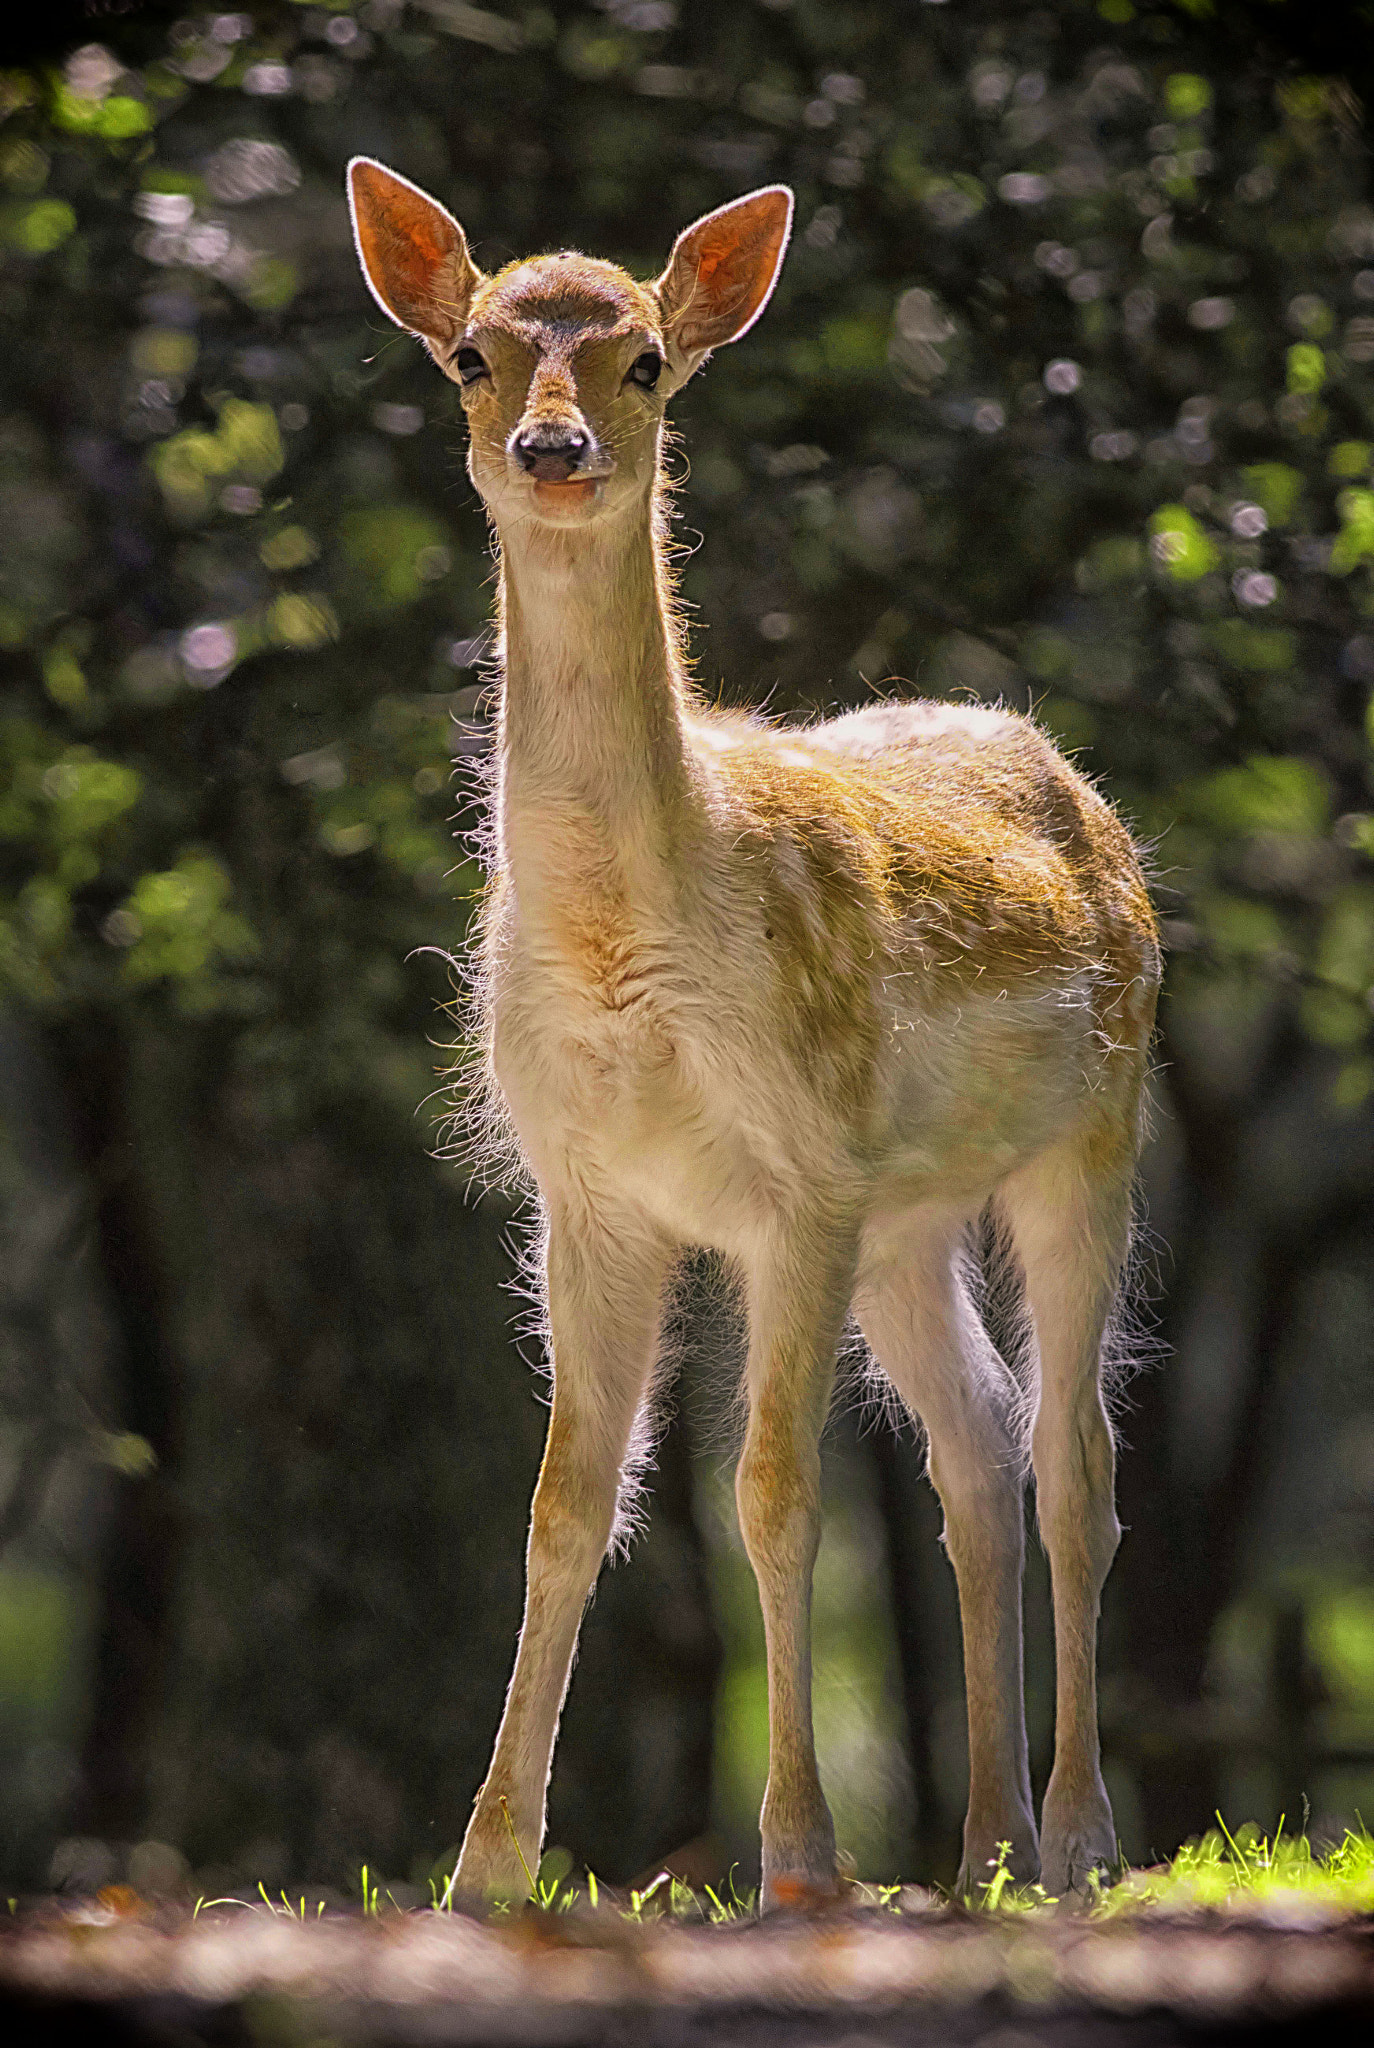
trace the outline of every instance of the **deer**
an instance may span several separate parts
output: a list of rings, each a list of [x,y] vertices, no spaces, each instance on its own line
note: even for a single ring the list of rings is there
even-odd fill
[[[760,1821],[763,1908],[820,1905],[838,1894],[836,1844],[813,1736],[810,1606],[820,1529],[820,1444],[850,1321],[922,1435],[960,1598],[970,1777],[958,1888],[968,1894],[996,1861],[1055,1895],[1085,1892],[1119,1861],[1100,1755],[1095,1666],[1101,1591],[1118,1543],[1111,1388],[1161,960],[1142,858],[1112,807],[1030,718],[996,705],[887,697],[824,722],[793,724],[709,702],[692,677],[673,573],[664,408],[716,349],[744,338],[769,303],[791,234],[793,194],[781,185],[748,192],[686,227],[653,282],[572,251],[540,254],[484,274],[446,208],[396,172],[360,156],[345,174],[358,256],[372,297],[460,390],[471,478],[486,509],[499,567],[496,740],[491,770],[489,872],[473,950],[481,1067],[492,1104],[538,1192],[537,1282],[552,1370],[551,1413],[529,1521],[523,1626],[493,1752],[448,1890],[457,1899],[523,1894],[540,1860],[553,1751],[584,1611],[639,1481],[666,1308],[685,1253],[709,1250],[735,1275],[748,1332],[735,1503],[765,1623],[770,1757]],[[1022,1592],[1026,1488],[1030,1478],[1054,1596],[1054,1759],[1036,1826],[1024,1709]],[[1016,1273],[1016,1341],[994,1346],[979,1288],[977,1246],[991,1226]]]

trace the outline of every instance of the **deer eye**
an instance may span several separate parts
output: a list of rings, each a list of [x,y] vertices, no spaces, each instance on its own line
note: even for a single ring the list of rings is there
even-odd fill
[[[466,345],[458,349],[454,362],[462,384],[467,386],[490,373],[483,357],[476,348]]]
[[[647,390],[653,390],[656,385],[663,366],[663,360],[656,350],[648,350],[640,355],[632,365],[628,375],[628,380]]]

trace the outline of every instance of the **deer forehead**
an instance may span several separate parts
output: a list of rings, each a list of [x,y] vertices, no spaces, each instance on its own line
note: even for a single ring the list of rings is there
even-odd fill
[[[657,333],[661,317],[656,299],[649,289],[612,264],[571,253],[537,258],[511,265],[484,283],[475,296],[469,314],[470,329],[506,330],[533,342],[542,329],[565,335],[621,339],[640,332]]]

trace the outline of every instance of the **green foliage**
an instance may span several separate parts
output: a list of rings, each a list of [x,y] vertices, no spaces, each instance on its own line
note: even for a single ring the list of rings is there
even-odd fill
[[[10,1565],[0,1572],[0,1607],[6,1622],[0,1634],[0,1719],[25,1721],[50,1738],[59,1734],[58,1722],[71,1712],[71,1675],[65,1647],[78,1618],[73,1609],[80,1596],[72,1583],[54,1572]]]
[[[1315,1851],[1306,1835],[1285,1834],[1281,1823],[1271,1838],[1251,1822],[1232,1831],[1218,1814],[1218,1827],[1183,1846],[1169,1863],[1152,1868],[1124,1870],[1118,1882],[1095,1885],[1090,1909],[1094,1920],[1108,1920],[1160,1911],[1172,1914],[1215,1909],[1276,1911],[1287,1908],[1301,1925],[1303,1917],[1374,1910],[1374,1839],[1362,1826],[1347,1830],[1342,1839],[1324,1852]],[[980,1887],[979,1910],[1004,1914],[1032,1914],[1057,1905],[1039,1885],[1016,1886],[1005,1866],[1010,1844],[1003,1844],[990,1878]]]
[[[1231,667],[1260,674],[1284,671],[1294,667],[1298,648],[1297,636],[1289,629],[1257,626],[1243,619],[1224,619],[1207,628],[1206,639],[1211,648]]]
[[[1364,1828],[1348,1830],[1341,1841],[1325,1853],[1315,1853],[1306,1835],[1287,1835],[1280,1826],[1272,1838],[1250,1823],[1232,1832],[1218,1816],[1219,1828],[1184,1846],[1167,1867],[1129,1872],[1121,1884],[1105,1894],[1096,1911],[1105,1918],[1152,1908],[1171,1912],[1220,1907],[1291,1907],[1356,1913],[1374,1910],[1374,1840]]]
[[[1213,89],[1209,81],[1200,75],[1180,72],[1172,75],[1166,81],[1165,98],[1169,114],[1175,121],[1190,121],[1204,114],[1212,105]]]
[[[1326,380],[1327,368],[1325,355],[1321,348],[1312,343],[1297,343],[1287,350],[1287,388],[1290,393],[1308,394],[1320,391]]]
[[[1341,492],[1337,501],[1337,510],[1342,524],[1331,550],[1330,567],[1333,574],[1348,574],[1360,563],[1374,557],[1374,492],[1350,488]]]
[[[1324,831],[1329,817],[1329,796],[1325,779],[1312,763],[1300,758],[1255,757],[1236,767],[1225,769],[1192,786],[1188,794],[1188,810],[1204,819],[1216,832],[1229,838],[1264,832],[1315,834]]]
[[[1241,479],[1248,493],[1256,499],[1266,514],[1270,527],[1284,527],[1293,523],[1304,486],[1303,473],[1286,463],[1273,461],[1248,465],[1241,471]]]
[[[77,743],[54,753],[50,736],[29,720],[9,719],[0,728],[0,761],[7,772],[8,787],[0,801],[0,832],[5,838],[40,842],[70,878],[90,879],[92,854],[88,845],[136,805],[142,790],[142,777],[131,767],[96,757],[91,748]]]
[[[1338,1583],[1321,1588],[1309,1609],[1310,1643],[1321,1677],[1336,1713],[1357,1722],[1366,1717],[1374,1697],[1374,1595],[1366,1585]]]
[[[997,1859],[988,1879],[982,1882],[978,1902],[980,1909],[989,1912],[995,1912],[1002,1903],[1004,1896],[1013,1882],[1008,1860],[1013,1846],[1008,1839],[998,1843]]]
[[[444,531],[436,519],[412,505],[384,504],[347,512],[340,521],[339,537],[350,576],[344,587],[372,611],[388,611],[414,604],[422,594],[425,584],[443,574],[449,563]]]
[[[1271,965],[1285,954],[1289,939],[1288,925],[1279,912],[1268,904],[1217,891],[1198,895],[1194,906],[1198,921],[1218,960],[1228,963],[1263,967]]]
[[[157,443],[149,456],[169,513],[178,519],[192,524],[203,519],[211,508],[216,490],[234,485],[254,487],[267,483],[281,471],[285,459],[277,418],[271,407],[229,397],[220,406],[215,430],[187,429]],[[165,341],[157,351],[163,358],[165,372],[174,358]],[[191,352],[183,345],[176,354],[183,363]],[[144,344],[145,358],[155,353]]]
[[[234,884],[219,860],[202,852],[186,852],[168,871],[143,874],[114,917],[120,920],[119,937],[127,946],[123,972],[134,986],[165,980],[177,984],[180,1006],[202,1012],[218,1006],[220,995],[214,970],[222,965],[250,960],[257,951],[257,940],[246,920],[230,908]]]
[[[77,223],[76,211],[66,202],[59,199],[40,199],[12,210],[4,221],[3,230],[5,240],[15,248],[30,256],[45,256],[61,245],[75,230]]]
[[[1302,494],[1302,470],[1290,468],[1290,463],[1249,463],[1241,473],[1241,480],[1252,498],[1257,498],[1272,526],[1291,526]]]
[[[59,80],[53,82],[50,105],[51,117],[56,127],[82,135],[96,135],[108,142],[124,142],[147,133],[154,125],[153,112],[141,99],[119,93],[100,99],[77,95]]]
[[[1359,477],[1368,473],[1374,450],[1374,446],[1367,441],[1353,440],[1336,444],[1331,450],[1328,460],[1328,472],[1333,476],[1345,478]]]
[[[1194,582],[1207,575],[1219,565],[1220,557],[1217,549],[1186,505],[1170,504],[1158,508],[1150,517],[1150,530],[1154,537],[1153,553],[1169,575],[1179,582]]]

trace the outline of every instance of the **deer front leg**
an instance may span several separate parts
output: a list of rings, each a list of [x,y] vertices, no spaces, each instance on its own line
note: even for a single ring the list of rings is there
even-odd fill
[[[770,1745],[769,1775],[761,1817],[764,1908],[802,1904],[836,1891],[834,1828],[819,1780],[812,1719],[810,1626],[812,1575],[820,1537],[819,1440],[829,1403],[837,1343],[847,1309],[853,1270],[853,1244],[837,1249],[809,1242],[789,1244],[750,1275],[749,1423],[735,1485],[741,1532],[758,1585],[766,1638]]]
[[[526,1606],[515,1666],[491,1764],[466,1834],[452,1889],[462,1894],[522,1894],[540,1859],[552,1752],[583,1611],[607,1550],[633,1425],[648,1383],[657,1341],[668,1249],[624,1216],[591,1220],[585,1211],[553,1215],[545,1257],[555,1391],[545,1451],[533,1502],[527,1554]]]

